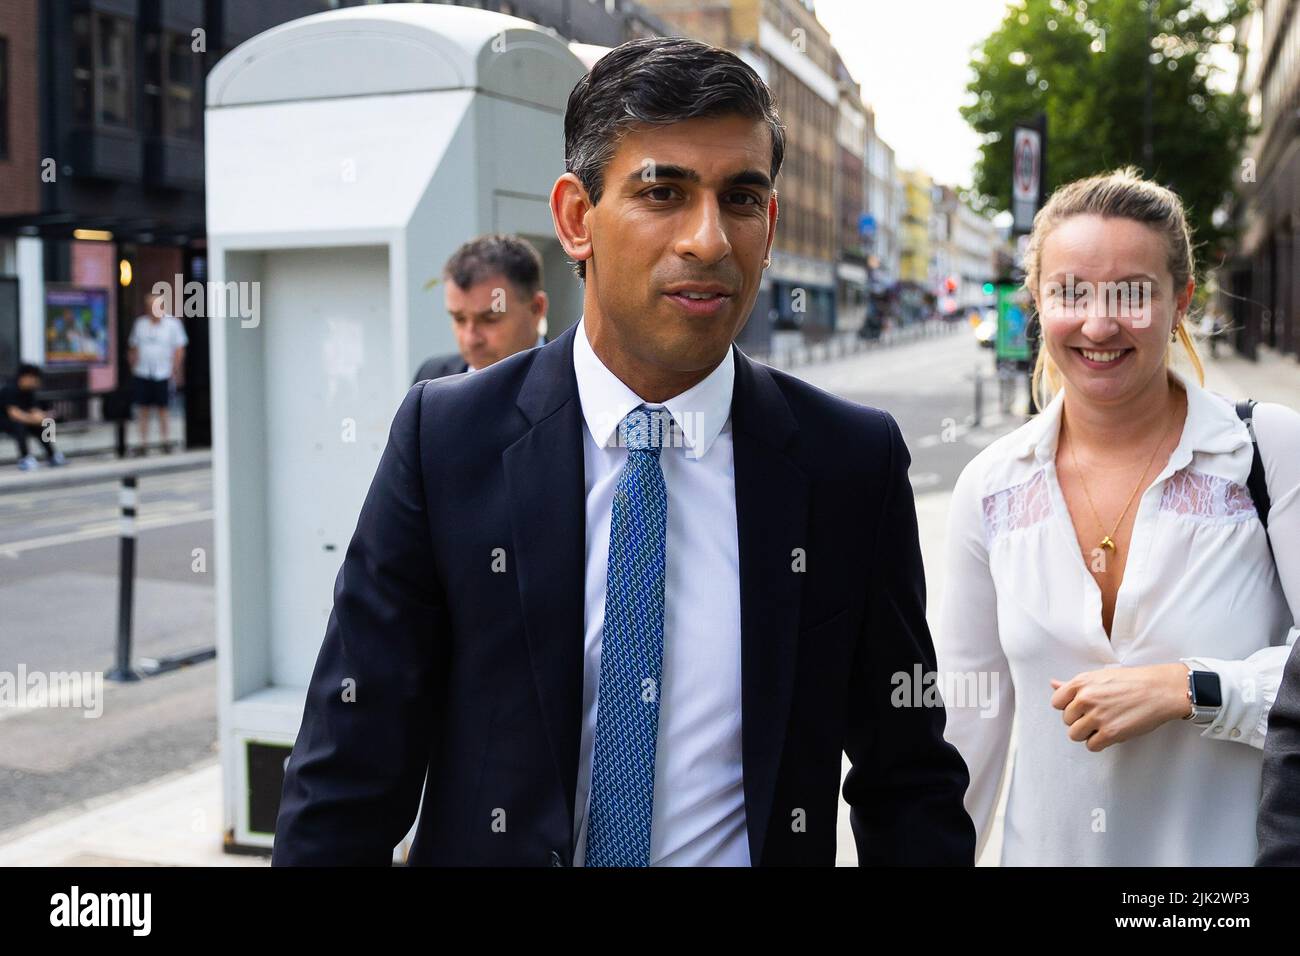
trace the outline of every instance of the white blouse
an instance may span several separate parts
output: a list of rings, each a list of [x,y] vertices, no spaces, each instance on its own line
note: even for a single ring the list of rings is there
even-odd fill
[[[1171,369],[1188,392],[1188,417],[1169,461],[1140,498],[1109,640],[1102,624],[1101,592],[1084,562],[1054,467],[1063,391],[1034,419],[988,446],[964,469],[954,489],[948,523],[946,590],[935,635],[939,686],[947,711],[946,738],[962,753],[972,777],[964,803],[977,828],[979,853],[988,840],[1015,724],[1016,747],[1004,824],[1003,865],[1252,865],[1257,851],[1255,829],[1267,719],[1300,619],[1300,414],[1284,406],[1260,402],[1253,414],[1271,500],[1268,531],[1276,563],[1246,487],[1253,454],[1249,434],[1230,401]],[[1174,719],[1143,735],[1095,752],[1068,738],[1062,712],[1051,707],[1051,681],[1106,667],[1153,665],[1178,661],[1219,674],[1225,706],[1209,726]]]

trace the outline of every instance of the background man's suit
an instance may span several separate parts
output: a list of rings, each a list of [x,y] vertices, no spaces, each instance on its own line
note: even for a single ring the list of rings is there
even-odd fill
[[[413,821],[425,786],[411,864],[567,865],[572,863],[583,678],[584,536],[583,422],[573,364],[573,328],[549,344],[510,357],[472,375],[419,383],[407,391],[334,587],[335,599],[285,781],[273,856],[277,864],[385,864]],[[937,666],[924,614],[925,590],[905,444],[890,415],[841,400],[736,352],[732,417],[740,577],[744,797],[750,856],[755,865],[834,864],[842,750],[854,764],[843,785],[862,864],[973,863],[975,834],[962,802],[969,776],[957,751],[943,740],[943,709],[891,706],[892,676]],[[490,825],[498,808],[509,808],[504,832]],[[506,572],[492,571],[497,548],[506,551]],[[342,699],[347,679],[355,680],[356,700]],[[805,555],[806,570],[794,571],[795,554]]]
[[[440,378],[468,371],[468,364],[458,352],[452,354],[433,357],[424,361],[417,371],[413,380],[413,384],[420,381]]]

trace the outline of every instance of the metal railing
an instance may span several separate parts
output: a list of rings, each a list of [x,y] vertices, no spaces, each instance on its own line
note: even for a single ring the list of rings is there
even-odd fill
[[[817,362],[833,360],[896,345],[951,333],[959,329],[968,329],[966,322],[929,319],[918,321],[883,331],[874,338],[863,337],[857,331],[844,331],[833,333],[818,341],[803,342],[762,352],[749,352],[756,358],[774,367],[786,369]]]

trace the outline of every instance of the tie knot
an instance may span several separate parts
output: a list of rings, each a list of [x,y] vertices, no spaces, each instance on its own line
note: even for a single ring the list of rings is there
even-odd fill
[[[643,405],[628,414],[619,425],[618,434],[620,443],[632,451],[651,451],[657,455],[669,442],[673,420],[667,409],[650,409]]]

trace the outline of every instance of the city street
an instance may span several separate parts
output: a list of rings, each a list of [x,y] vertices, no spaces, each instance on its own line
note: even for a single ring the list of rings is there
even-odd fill
[[[796,375],[821,388],[854,401],[884,409],[897,419],[913,459],[910,471],[913,489],[918,493],[950,490],[962,468],[981,447],[1023,420],[1001,416],[997,409],[993,353],[978,347],[965,324],[937,336],[857,356],[792,370]],[[984,377],[984,412],[979,429],[969,425],[974,409],[974,375],[977,368]]]
[[[213,755],[216,733],[215,663],[211,661],[129,685],[103,681],[103,716],[88,720],[79,709],[54,707],[0,711],[0,786],[11,798],[0,803],[0,832],[63,807],[141,783]],[[117,484],[104,484],[45,493],[33,492],[0,497],[0,603],[4,608],[0,669],[13,672],[20,663],[30,671],[108,671],[113,664],[117,629],[119,514]],[[203,471],[141,479],[133,631],[133,660],[175,654],[215,644],[212,573],[195,569],[194,549],[202,549],[208,570],[213,559],[210,473]]]
[[[0,712],[0,785],[15,798],[0,804],[0,833],[52,812],[162,776],[213,756],[216,746],[216,664],[210,661],[134,684],[104,683],[104,715],[88,722],[78,710],[51,708]],[[107,485],[0,497],[0,600],[6,609],[2,669],[13,670],[20,661],[31,670],[105,671],[112,665],[116,634],[118,546],[117,486]],[[794,369],[792,374],[850,399],[885,408],[898,418],[913,456],[911,473],[923,524],[938,524],[949,490],[961,468],[999,428],[970,429],[966,423],[973,407],[973,369],[991,370],[990,352],[978,349],[965,327],[934,336]],[[133,659],[179,653],[214,644],[213,574],[194,570],[194,549],[201,549],[208,569],[213,565],[210,473],[196,472],[141,479],[134,624]]]
[[[104,683],[104,716],[87,723],[78,710],[51,708],[0,712],[0,785],[14,797],[0,805],[0,846],[13,847],[18,859],[47,859],[40,841],[115,824],[125,828],[126,853],[150,852],[181,861],[250,862],[219,853],[215,663],[211,661],[129,685]],[[24,661],[30,669],[107,670],[113,659],[117,593],[117,492],[114,484],[50,493],[0,497],[0,601],[6,609],[2,670]],[[886,409],[898,419],[913,458],[911,469],[927,576],[927,615],[933,625],[943,592],[941,557],[950,491],[962,467],[986,444],[1015,427],[1022,419],[997,412],[990,354],[976,346],[965,327],[947,333],[793,368],[793,374],[844,397]],[[135,611],[135,658],[182,652],[214,643],[213,575],[194,570],[193,549],[202,549],[212,567],[211,486],[207,471],[142,480]],[[1207,362],[1207,387],[1223,393],[1300,405],[1300,392],[1286,363],[1275,358],[1256,364],[1230,356]],[[140,850],[131,820],[157,808],[184,822],[185,840],[162,837],[169,850]],[[841,802],[838,863],[850,866],[857,861],[846,805]],[[976,367],[987,375],[984,426],[970,428]],[[1001,834],[996,826],[982,862],[996,861]],[[131,793],[116,816],[113,795]]]

